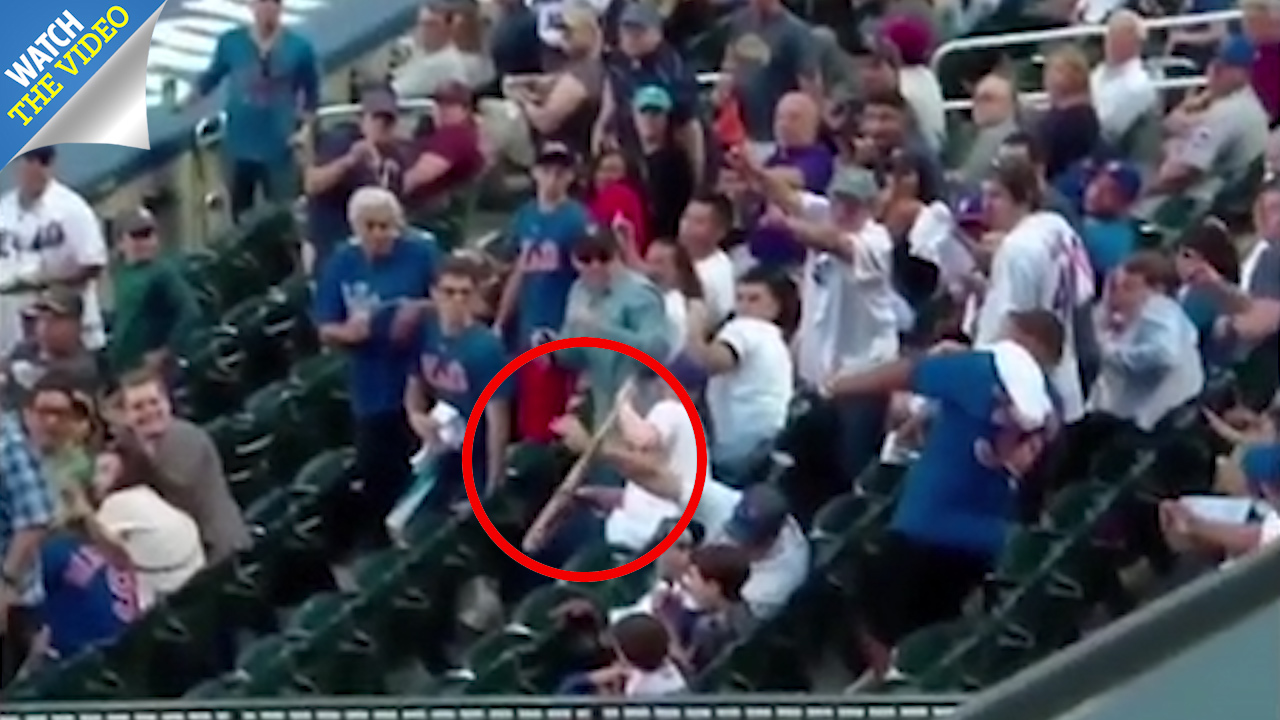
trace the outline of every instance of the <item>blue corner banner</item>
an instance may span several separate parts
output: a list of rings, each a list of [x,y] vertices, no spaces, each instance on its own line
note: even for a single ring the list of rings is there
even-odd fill
[[[4,78],[0,80],[0,104],[7,116],[0,120],[0,150],[6,162],[27,149],[63,142],[101,142],[146,147],[145,84],[145,54],[142,64],[126,61],[129,46],[139,49],[148,47],[155,17],[164,3],[159,0],[65,0],[59,5],[47,6],[40,3],[10,2],[5,23],[0,28],[0,62],[4,67]]]

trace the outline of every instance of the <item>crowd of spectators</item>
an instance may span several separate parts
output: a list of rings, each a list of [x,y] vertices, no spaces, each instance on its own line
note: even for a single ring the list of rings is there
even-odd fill
[[[482,499],[501,490],[512,443],[556,443],[594,460],[564,519],[525,546],[537,560],[557,566],[583,545],[604,540],[625,556],[643,553],[670,530],[700,480],[705,481],[692,528],[659,561],[658,583],[639,605],[610,612],[611,660],[565,680],[565,691],[649,695],[676,692],[737,636],[782,610],[810,570],[810,549],[798,510],[759,474],[801,396],[832,407],[840,419],[827,444],[846,488],[867,463],[912,458],[866,605],[858,648],[873,671],[887,672],[893,647],[914,630],[958,616],[1032,499],[1078,478],[1063,467],[1105,432],[1153,433],[1170,414],[1198,401],[1210,376],[1237,373],[1238,400],[1206,419],[1236,449],[1220,462],[1221,491],[1255,499],[1250,521],[1230,523],[1178,501],[1160,509],[1171,547],[1213,547],[1234,557],[1276,538],[1280,455],[1272,403],[1280,373],[1280,191],[1276,136],[1280,9],[1274,0],[1243,0],[1241,26],[1169,38],[1205,69],[1206,85],[1172,102],[1152,72],[1145,20],[1130,8],[1077,9],[1107,27],[1100,61],[1073,45],[1054,49],[1043,62],[1044,107],[1021,103],[1016,78],[998,68],[969,79],[974,137],[960,142],[929,59],[941,24],[891,7],[857,59],[776,0],[752,0],[724,11],[725,54],[710,106],[681,47],[712,11],[695,2],[660,7],[636,0],[603,3],[429,0],[418,15],[413,54],[385,82],[362,89],[358,122],[313,132],[320,88],[311,44],[280,22],[280,0],[253,0],[253,24],[223,36],[194,101],[228,83],[226,141],[231,209],[239,217],[258,201],[307,199],[306,238],[320,341],[347,356],[358,484],[345,517],[360,544],[387,543],[385,520],[426,465],[435,480],[424,506],[467,513],[460,439],[453,430],[511,358],[558,338],[593,337],[622,342],[666,364],[701,410],[692,418],[669,385],[634,361],[607,349],[560,350],[525,363],[482,407],[470,467]],[[252,542],[207,432],[174,414],[168,391],[178,346],[199,314],[191,290],[163,252],[157,219],[141,207],[112,219],[110,247],[91,206],[55,178],[53,147],[16,159],[18,186],[0,199],[0,351],[5,357],[0,443],[0,631],[5,682],[34,657],[67,655],[111,636],[198,571]],[[486,254],[445,247],[417,225],[493,168],[525,165],[533,188]],[[402,128],[401,100],[427,97],[434,108],[415,128]],[[105,330],[97,283],[106,276],[112,293],[110,333]],[[705,430],[710,464],[699,478],[697,420]],[[955,19],[963,27],[982,26],[981,2]],[[292,160],[302,123],[301,184]],[[496,12],[483,45],[482,10]]]

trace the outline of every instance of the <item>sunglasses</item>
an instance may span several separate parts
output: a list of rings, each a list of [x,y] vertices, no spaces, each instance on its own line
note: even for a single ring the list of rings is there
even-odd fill
[[[132,239],[146,239],[155,235],[155,228],[147,227],[131,231],[126,235]]]
[[[605,253],[585,253],[575,255],[575,259],[580,263],[585,265],[596,264],[604,264],[608,262],[613,258]]]

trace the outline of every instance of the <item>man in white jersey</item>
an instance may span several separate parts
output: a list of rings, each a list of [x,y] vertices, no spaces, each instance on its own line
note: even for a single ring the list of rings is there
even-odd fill
[[[860,168],[843,168],[835,174],[825,196],[795,190],[760,170],[759,165],[744,163],[746,176],[759,186],[777,211],[766,215],[766,220],[785,226],[808,249],[801,286],[802,311],[795,344],[796,365],[801,380],[816,388],[838,372],[860,372],[896,359],[899,353],[899,330],[892,279],[893,240],[885,227],[874,220],[874,209],[880,190],[871,171]],[[853,399],[841,405],[845,471],[851,478],[879,452],[888,403],[879,397]]]
[[[71,287],[82,294],[84,312],[82,316],[84,345],[94,352],[105,346],[105,335],[97,294],[96,280],[107,263],[107,250],[101,226],[91,207],[80,195],[53,177],[54,147],[45,147],[25,153],[16,160],[17,187],[0,198],[0,355],[7,355],[24,337],[24,315],[41,291],[54,287]]]
[[[993,176],[983,187],[989,227],[1005,234],[992,260],[988,281],[971,335],[976,346],[987,346],[999,340],[1008,314],[1013,311],[1044,310],[1054,313],[1067,331],[1061,361],[1050,375],[1062,404],[1064,421],[1072,424],[1084,415],[1084,401],[1073,325],[1077,310],[1094,297],[1093,274],[1080,238],[1064,218],[1056,213],[1038,209],[1041,201],[1037,172],[1030,164],[1009,159],[999,164]]]

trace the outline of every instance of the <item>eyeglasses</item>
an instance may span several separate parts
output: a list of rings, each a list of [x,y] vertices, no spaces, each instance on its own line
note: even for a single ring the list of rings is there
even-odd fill
[[[130,231],[127,235],[129,238],[137,240],[146,239],[152,237],[155,233],[155,229],[150,227]]]

